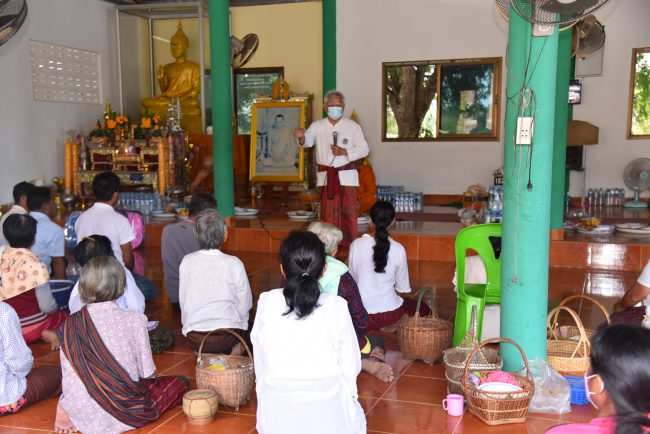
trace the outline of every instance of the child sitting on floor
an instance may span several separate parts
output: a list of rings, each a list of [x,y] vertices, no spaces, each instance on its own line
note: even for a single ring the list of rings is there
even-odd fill
[[[390,332],[395,332],[397,322],[404,314],[415,315],[416,304],[414,300],[402,298],[394,292],[407,293],[411,292],[406,252],[402,245],[389,237],[388,229],[395,223],[395,211],[393,205],[385,201],[377,201],[370,210],[371,226],[374,231],[374,237],[366,233],[351,244],[348,261],[349,270],[359,288],[364,305],[369,315],[368,330],[380,330]],[[428,307],[423,304],[420,310],[420,315],[427,315],[431,312]]]
[[[19,319],[15,311],[6,303],[0,301],[0,416],[16,413],[22,408],[40,401],[54,397],[61,392],[61,371],[59,366],[49,365],[33,368],[33,357],[22,336]]]
[[[93,258],[101,256],[109,256],[114,257],[110,239],[105,236],[96,234],[83,238],[76,247],[74,252],[76,261],[82,267]],[[145,305],[145,297],[138,287],[130,271],[125,267],[123,267],[126,278],[126,284],[123,295],[118,298],[115,302],[120,308],[133,310],[144,315]],[[81,299],[79,289],[79,282],[77,282],[72,290],[69,302],[69,307],[71,314],[79,311],[84,305]]]
[[[598,417],[587,423],[578,423],[556,426],[547,431],[547,434],[621,434],[646,433],[650,431],[650,330],[637,325],[620,325],[601,328],[592,339],[591,366],[585,375],[585,386],[588,399],[598,411]]]
[[[3,224],[3,234],[10,245],[1,249],[0,256],[0,299],[13,307],[20,319],[22,335],[27,344],[42,339],[49,343],[53,350],[58,349],[59,343],[55,331],[68,316],[67,312],[61,311],[53,297],[49,283],[49,274],[45,266],[30,249],[34,242],[37,229],[37,222],[32,216],[15,214],[8,217]]]

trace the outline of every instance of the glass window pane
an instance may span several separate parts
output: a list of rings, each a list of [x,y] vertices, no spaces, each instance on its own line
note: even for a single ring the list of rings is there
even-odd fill
[[[645,136],[650,135],[650,47],[643,49],[634,50],[634,85],[632,99],[632,111],[630,130],[631,136]]]

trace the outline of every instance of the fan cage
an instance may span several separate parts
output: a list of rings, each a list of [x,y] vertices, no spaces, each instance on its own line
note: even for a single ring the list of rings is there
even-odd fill
[[[507,21],[509,17],[510,6],[512,5],[515,11],[524,19],[535,24],[545,24],[545,25],[574,23],[578,20],[596,11],[606,4],[608,0],[576,0],[572,1],[568,0],[495,0],[499,12]]]

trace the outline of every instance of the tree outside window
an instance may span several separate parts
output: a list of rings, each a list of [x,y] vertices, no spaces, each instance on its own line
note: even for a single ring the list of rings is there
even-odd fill
[[[630,90],[629,112],[628,117],[628,138],[650,138],[650,47],[633,49],[632,60]]]

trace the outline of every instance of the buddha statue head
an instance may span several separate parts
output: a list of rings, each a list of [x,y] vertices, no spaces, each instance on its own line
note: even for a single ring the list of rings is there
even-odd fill
[[[171,37],[170,42],[171,53],[174,58],[185,57],[187,53],[187,49],[189,44],[189,40],[185,34],[182,27],[182,22],[179,20],[177,32]]]

